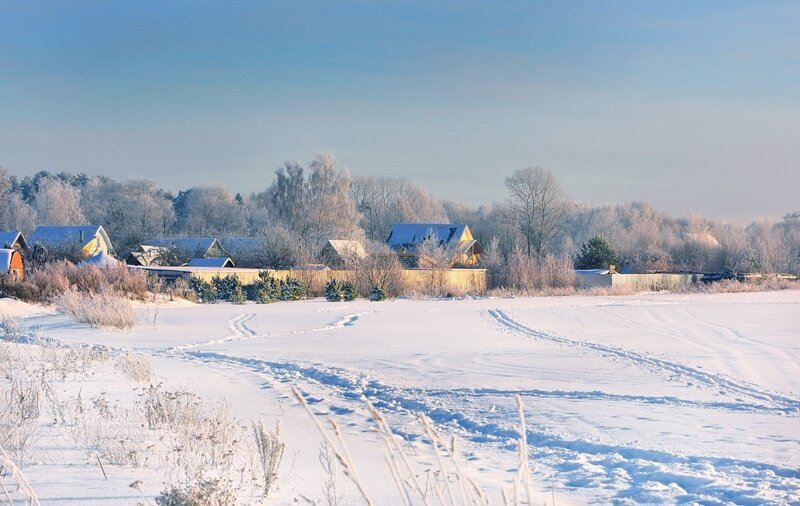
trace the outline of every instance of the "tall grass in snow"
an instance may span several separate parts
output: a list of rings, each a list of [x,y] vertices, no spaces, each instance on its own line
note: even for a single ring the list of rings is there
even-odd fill
[[[54,301],[56,309],[82,323],[86,323],[93,327],[110,327],[120,329],[131,329],[135,323],[135,316],[129,300],[124,296],[111,292],[106,291],[97,293],[90,292],[86,293],[73,290],[69,290],[55,297]]]
[[[382,413],[368,402],[367,408],[386,447],[386,464],[398,491],[400,502],[407,506],[415,504],[434,505],[457,505],[484,506],[490,504],[489,498],[470,475],[467,465],[461,462],[454,437],[446,442],[438,432],[429,418],[420,413],[420,421],[425,435],[430,442],[430,448],[436,463],[437,484],[432,487],[435,496],[431,496],[428,484],[423,485],[419,480],[407,451],[403,449]],[[338,425],[333,419],[328,420],[337,441],[326,431],[299,391],[293,387],[293,394],[309,416],[324,440],[324,448],[335,456],[345,475],[353,482],[366,504],[373,504],[350,456]],[[522,399],[516,396],[520,420],[519,425],[518,451],[519,461],[517,473],[515,477],[512,504],[519,506],[523,504],[533,505],[535,500],[530,479],[525,420]],[[330,496],[335,487],[326,482],[326,493]],[[501,490],[504,501],[508,505],[506,490]],[[326,469],[330,476],[334,474],[330,469]],[[521,499],[523,489],[526,500]]]

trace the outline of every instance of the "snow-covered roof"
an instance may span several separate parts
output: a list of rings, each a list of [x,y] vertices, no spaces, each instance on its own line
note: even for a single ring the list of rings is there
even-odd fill
[[[81,266],[88,265],[92,265],[102,269],[109,268],[114,268],[119,266],[122,262],[121,262],[110,255],[106,253],[101,251],[95,255],[86,259],[78,264]]]
[[[224,250],[215,237],[186,237],[184,238],[172,238],[160,239],[148,241],[145,245],[148,246],[171,247],[176,249],[194,254],[204,254],[216,246]]]
[[[113,250],[110,240],[107,235],[102,226],[96,225],[83,225],[79,226],[39,226],[29,238],[31,244],[39,243],[48,246],[60,246],[66,244],[75,244],[82,247],[98,236],[105,242],[109,250]]]
[[[459,240],[467,227],[465,224],[432,224],[410,223],[405,223],[401,224],[394,224],[388,237],[386,243],[391,247],[397,247],[418,245],[423,242],[424,238],[432,232],[440,241],[446,244],[453,240]]]
[[[19,242],[22,248],[27,248],[27,243],[22,233],[18,231],[0,231],[0,246],[4,248],[12,248],[15,243]]]
[[[0,249],[0,273],[5,274],[9,273],[12,257],[16,250],[10,249]]]
[[[326,246],[332,249],[341,256],[352,256],[363,259],[367,256],[366,250],[360,242],[353,240],[337,240],[333,239],[328,241]]]
[[[235,267],[234,262],[230,258],[224,257],[210,257],[208,258],[193,258],[188,261],[187,266],[192,267],[216,267],[218,268]]]
[[[610,269],[579,269],[574,272],[579,275],[610,275]]]
[[[263,245],[264,239],[257,237],[220,237],[219,242],[225,251],[231,254],[241,253],[258,249]]]

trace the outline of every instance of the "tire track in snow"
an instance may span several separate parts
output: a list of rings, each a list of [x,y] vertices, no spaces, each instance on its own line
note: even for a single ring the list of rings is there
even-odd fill
[[[161,349],[156,352],[168,354],[178,352],[183,352],[191,349],[244,340],[280,337],[327,331],[352,326],[365,314],[369,312],[347,314],[327,325],[310,329],[303,329],[274,333],[262,334],[258,334],[246,324],[255,317],[255,314],[244,314],[236,316],[227,322],[226,328],[231,332],[228,336],[196,343],[192,343]]]
[[[800,500],[800,471],[760,462],[718,457],[683,455],[661,450],[644,449],[565,437],[537,427],[534,416],[528,413],[529,423],[526,436],[534,468],[545,466],[550,469],[543,475],[549,478],[552,472],[562,484],[570,487],[607,489],[616,491],[615,501],[652,502],[660,497],[651,495],[655,490],[677,489],[682,502],[726,503],[756,502],[766,488],[772,495],[767,501],[791,502]],[[498,407],[489,415],[483,406],[464,401],[459,390],[437,391],[437,395],[430,395],[426,390],[395,387],[353,371],[307,363],[281,362],[203,351],[189,351],[182,355],[188,359],[243,369],[269,378],[274,383],[298,386],[312,397],[312,404],[337,397],[360,408],[366,400],[385,413],[406,417],[423,413],[444,429],[455,432],[476,444],[498,446],[508,451],[516,451],[517,430],[508,422],[516,419],[516,409],[509,395],[507,405]],[[350,413],[356,410],[346,410],[330,405],[330,412]]]
[[[705,386],[736,393],[766,403],[768,408],[783,408],[788,412],[795,413],[800,412],[800,400],[795,399],[778,393],[768,391],[755,385],[719,374],[709,373],[693,367],[643,354],[622,348],[588,341],[575,340],[537,330],[527,326],[513,319],[501,310],[489,310],[489,315],[505,328],[534,338],[576,348],[582,348],[622,358],[640,367],[659,370],[684,378],[688,378]]]

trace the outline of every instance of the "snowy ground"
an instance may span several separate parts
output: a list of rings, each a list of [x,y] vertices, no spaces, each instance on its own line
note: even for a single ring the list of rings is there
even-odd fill
[[[608,297],[583,297],[331,303],[320,300],[263,305],[151,306],[139,309],[139,323],[133,331],[92,330],[54,314],[27,315],[23,325],[38,328],[42,336],[70,343],[94,343],[151,354],[156,372],[170,385],[184,385],[209,398],[228,398],[238,418],[281,421],[287,445],[276,501],[289,503],[302,495],[322,502],[324,474],[318,461],[320,435],[290,393],[292,385],[303,391],[317,414],[334,416],[341,424],[355,464],[376,504],[400,503],[384,459],[384,446],[365,410],[366,399],[383,412],[396,432],[403,436],[422,478],[436,469],[415,414],[427,414],[443,434],[456,436],[473,477],[497,503],[500,489],[509,490],[516,470],[516,393],[524,399],[530,459],[538,502],[562,504],[698,502],[708,504],[800,503],[800,291],[737,294],[661,294]],[[140,478],[146,495],[155,496],[164,486],[156,465],[108,470],[108,481],[86,459],[74,461],[63,451],[28,463],[23,469],[45,504],[132,503],[138,496],[127,485]],[[358,495],[350,484],[342,493],[357,504]],[[0,301],[0,314],[12,308],[10,301]]]

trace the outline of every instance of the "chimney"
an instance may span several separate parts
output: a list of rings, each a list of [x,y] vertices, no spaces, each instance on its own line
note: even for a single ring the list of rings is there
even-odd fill
[[[80,235],[80,240],[82,246],[84,243],[84,231],[81,229],[79,233]]]
[[[609,267],[609,273],[612,274],[617,274],[616,270],[615,269],[615,265],[613,264],[612,263]]]

